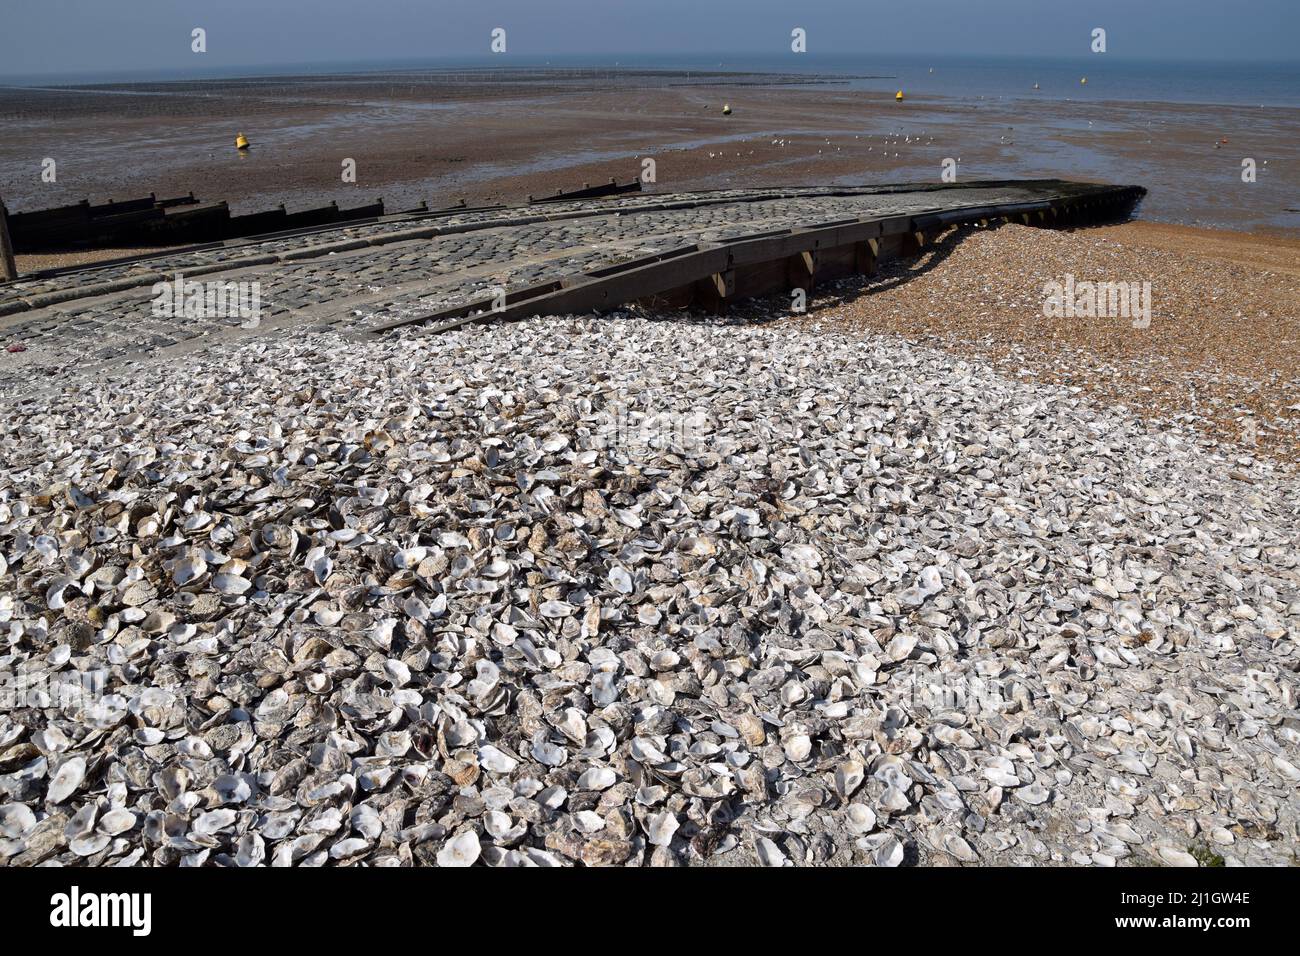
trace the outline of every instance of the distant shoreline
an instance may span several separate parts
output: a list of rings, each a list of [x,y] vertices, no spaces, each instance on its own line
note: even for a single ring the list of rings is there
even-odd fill
[[[448,80],[470,77],[494,83],[522,83],[533,79],[572,80],[592,79],[593,73],[563,68],[537,69],[519,67],[491,69],[472,69],[337,72],[316,74],[300,73],[36,85],[0,83],[0,95],[30,93],[71,93],[124,96],[194,94],[196,85],[216,88],[237,84],[333,83],[342,80],[364,81],[429,79]],[[756,71],[698,71],[613,68],[606,75],[618,79],[653,78],[676,81],[658,84],[653,88],[680,86],[741,87],[788,87],[831,86],[849,90],[855,81],[900,82],[898,73],[866,74],[805,74]],[[1135,106],[1153,108],[1158,106],[1293,111],[1300,115],[1300,102],[1250,104],[1208,100],[1166,100],[1146,98],[1065,96],[1058,92],[1032,90],[994,96],[947,92],[911,92],[913,98],[956,102],[991,99],[1010,102],[1087,102],[1094,106],[1113,107]]]
[[[882,54],[805,56],[743,53],[687,56],[490,56],[420,60],[359,61],[235,66],[202,69],[180,68],[0,75],[0,89],[39,88],[79,88],[202,83],[328,80],[406,75],[575,73],[706,77],[757,76],[771,82],[780,77],[834,84],[904,79],[920,92],[961,97],[1023,95],[1044,99],[1080,94],[1073,84],[1092,73],[1090,97],[1125,102],[1167,102],[1300,108],[1300,62],[1138,60],[1119,57],[937,56]]]

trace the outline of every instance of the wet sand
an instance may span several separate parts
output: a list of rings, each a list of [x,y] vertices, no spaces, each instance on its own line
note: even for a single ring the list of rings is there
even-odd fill
[[[236,213],[287,203],[292,210],[337,199],[345,207],[384,198],[388,209],[506,201],[638,175],[647,156],[656,162],[654,191],[783,184],[938,181],[946,158],[959,160],[958,178],[1054,177],[1143,184],[1151,190],[1140,216],[1156,221],[1300,236],[1300,212],[1288,212],[1300,194],[1300,109],[1017,99],[911,97],[898,104],[890,97],[812,78],[754,74],[695,76],[667,72],[468,72],[460,74],[428,73],[196,82],[72,89],[0,89],[6,135],[0,143],[0,191],[12,211],[156,193],[228,200]],[[41,182],[41,161],[47,156],[58,161],[58,182]],[[1241,158],[1256,159],[1257,182],[1241,183]],[[342,182],[342,161],[356,160],[357,183]],[[246,155],[232,148],[240,130],[254,143]]]

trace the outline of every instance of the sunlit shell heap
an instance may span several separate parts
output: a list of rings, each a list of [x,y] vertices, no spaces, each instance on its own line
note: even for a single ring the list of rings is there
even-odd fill
[[[1300,753],[1296,483],[1257,464],[1234,464],[1179,430],[1154,432],[1051,387],[1014,382],[975,364],[882,338],[621,317],[550,320],[356,343],[325,334],[251,341],[103,377],[9,411],[0,447],[0,859],[10,864],[438,865],[956,863],[1295,863]]]

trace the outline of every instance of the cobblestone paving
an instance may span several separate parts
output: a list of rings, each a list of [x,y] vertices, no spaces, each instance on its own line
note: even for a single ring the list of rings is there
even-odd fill
[[[692,243],[861,216],[887,216],[1041,198],[1050,187],[1040,183],[975,185],[954,189],[884,187],[834,190],[798,189],[631,196],[614,199],[482,210],[431,217],[414,217],[177,253],[153,259],[36,277],[0,287],[0,309],[23,309],[0,317],[0,341],[24,345],[25,353],[0,353],[0,395],[17,395],[56,386],[64,374],[236,336],[275,334],[305,326],[350,331],[396,318],[417,309],[437,310],[498,285],[508,290]],[[242,319],[155,316],[153,284],[178,273],[196,281],[258,282],[262,317],[257,329],[244,329]]]

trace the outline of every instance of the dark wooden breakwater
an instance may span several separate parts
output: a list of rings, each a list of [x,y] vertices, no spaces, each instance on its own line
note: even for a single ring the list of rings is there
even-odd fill
[[[382,198],[370,204],[341,209],[336,201],[321,207],[289,212],[283,203],[271,210],[233,216],[226,201],[202,202],[192,192],[185,196],[159,200],[154,193],[142,198],[93,205],[87,200],[66,206],[9,215],[8,224],[15,253],[23,254],[138,247],[163,247],[222,241],[375,219],[386,214]],[[527,196],[529,204],[538,204],[614,197],[642,191],[639,179],[621,185],[612,178],[609,183],[558,192],[548,197]],[[430,211],[425,202],[400,213],[418,213]]]
[[[538,197],[531,194],[526,198],[530,204],[536,204],[613,197],[642,191],[640,179],[635,179],[625,184],[619,184],[612,176],[608,183],[592,186],[588,183],[584,183],[582,188],[565,191],[558,188],[554,195]]]
[[[67,206],[9,215],[8,222],[11,238],[16,254],[111,248],[168,246],[217,241],[373,218],[384,215],[384,200],[342,210],[335,201],[326,206],[291,212],[282,204],[271,210],[243,215],[231,215],[227,201],[202,202],[193,195],[158,200],[154,194],[139,199],[93,204],[86,200]]]

